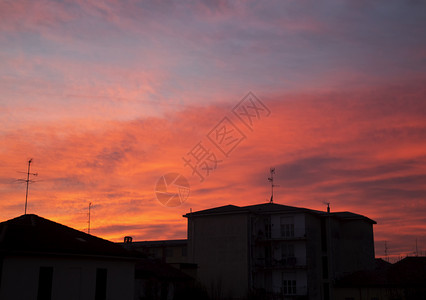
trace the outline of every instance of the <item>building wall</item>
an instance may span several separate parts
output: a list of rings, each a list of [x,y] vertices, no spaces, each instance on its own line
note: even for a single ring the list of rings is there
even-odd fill
[[[322,242],[321,221],[319,217],[308,214],[305,215],[306,233],[306,254],[307,259],[306,263],[307,267],[307,288],[309,299],[317,300],[322,299],[323,277],[324,279],[322,268],[322,258],[326,253],[323,249]]]
[[[244,214],[234,214],[232,215],[214,215],[199,217],[193,217],[188,219],[188,254],[189,262],[198,263],[198,268],[197,272],[199,281],[206,287],[212,297],[245,297],[247,293],[248,283],[248,215]]]
[[[130,262],[115,260],[89,259],[72,258],[68,259],[64,258],[55,258],[12,256],[8,256],[3,259],[2,279],[0,290],[0,299],[5,300],[15,300],[19,299],[32,300],[37,300],[40,267],[53,267],[52,292],[51,300],[66,300],[68,299],[91,300],[95,299],[96,279],[97,268],[103,268],[107,270],[107,286],[106,291],[107,299],[133,299],[134,295],[134,263]]]
[[[374,267],[374,250],[373,225],[363,220],[344,220],[332,219],[331,222],[332,227],[331,232],[332,254],[334,257],[333,261],[334,263],[333,267],[335,276],[337,278],[359,270],[367,270]]]

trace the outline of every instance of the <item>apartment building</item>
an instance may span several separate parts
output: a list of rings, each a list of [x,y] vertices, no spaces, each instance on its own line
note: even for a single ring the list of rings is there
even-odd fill
[[[373,226],[376,222],[364,216],[349,212],[326,212],[271,203],[239,207],[230,205],[189,213],[183,216],[188,219],[188,262],[198,264],[197,278],[209,291],[213,298],[243,299],[251,295],[258,295],[270,299],[333,299],[333,284],[335,280],[354,271],[374,268],[374,253]]]

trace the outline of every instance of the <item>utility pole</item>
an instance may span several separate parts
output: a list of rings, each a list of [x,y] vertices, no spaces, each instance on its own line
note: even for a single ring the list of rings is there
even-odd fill
[[[415,241],[416,243],[416,252],[415,250],[416,254],[415,256],[417,257],[418,255],[418,250],[417,237]]]
[[[91,202],[89,202],[88,215],[88,234],[90,234],[90,216],[91,206]]]
[[[387,262],[389,262],[388,251],[387,241],[385,241],[385,258]]]

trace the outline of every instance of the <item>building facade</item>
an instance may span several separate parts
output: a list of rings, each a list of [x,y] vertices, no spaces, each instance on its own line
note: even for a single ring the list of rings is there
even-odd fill
[[[30,300],[56,300],[77,299],[81,300],[134,299],[135,265],[136,261],[134,257],[129,256],[128,251],[116,244],[40,217],[32,214],[28,214],[0,223],[0,299],[5,300],[25,299]]]
[[[243,299],[251,295],[260,295],[269,299],[333,299],[333,284],[336,279],[352,272],[372,268],[374,264],[373,220],[358,214],[347,212],[331,213],[270,203],[241,207],[229,205],[186,214],[184,217],[188,218],[188,261],[198,265],[197,277],[206,287],[213,298]]]

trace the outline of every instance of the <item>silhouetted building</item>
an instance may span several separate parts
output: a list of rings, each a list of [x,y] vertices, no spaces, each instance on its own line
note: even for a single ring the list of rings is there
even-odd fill
[[[141,259],[136,266],[135,281],[135,299],[142,300],[172,300],[183,299],[187,300],[196,299],[196,300],[205,299],[207,294],[205,290],[198,285],[195,279],[170,265],[157,260],[149,259]]]
[[[207,288],[213,298],[234,298],[239,299],[254,295],[258,295],[268,299],[334,299],[332,285],[335,279],[356,271],[374,268],[374,255],[373,226],[376,222],[364,216],[348,212],[340,212],[332,213],[271,203],[240,207],[230,205],[189,213],[183,216],[188,218],[188,261],[198,264],[197,277]]]
[[[127,249],[139,252],[145,255],[146,257],[159,262],[166,263],[171,266],[196,279],[196,272],[197,268],[196,264],[188,263],[187,246],[187,239],[181,239],[179,240],[167,240],[145,241],[135,241],[120,243],[122,245]]]
[[[116,244],[40,217],[32,214],[28,214],[0,223],[0,300],[24,299],[28,300],[53,299],[63,300],[70,299],[92,300],[109,299],[134,299],[135,258],[129,257],[128,251]]]
[[[335,291],[335,300],[413,300],[426,299],[426,257],[407,257],[394,264],[383,264],[383,262],[377,266],[375,270],[367,270],[355,272],[340,279],[336,282]]]
[[[187,239],[182,239],[180,240],[167,240],[145,241],[137,241],[129,243],[123,243],[123,245],[130,249],[138,251],[145,254],[148,258],[156,259],[169,264],[187,263]]]

